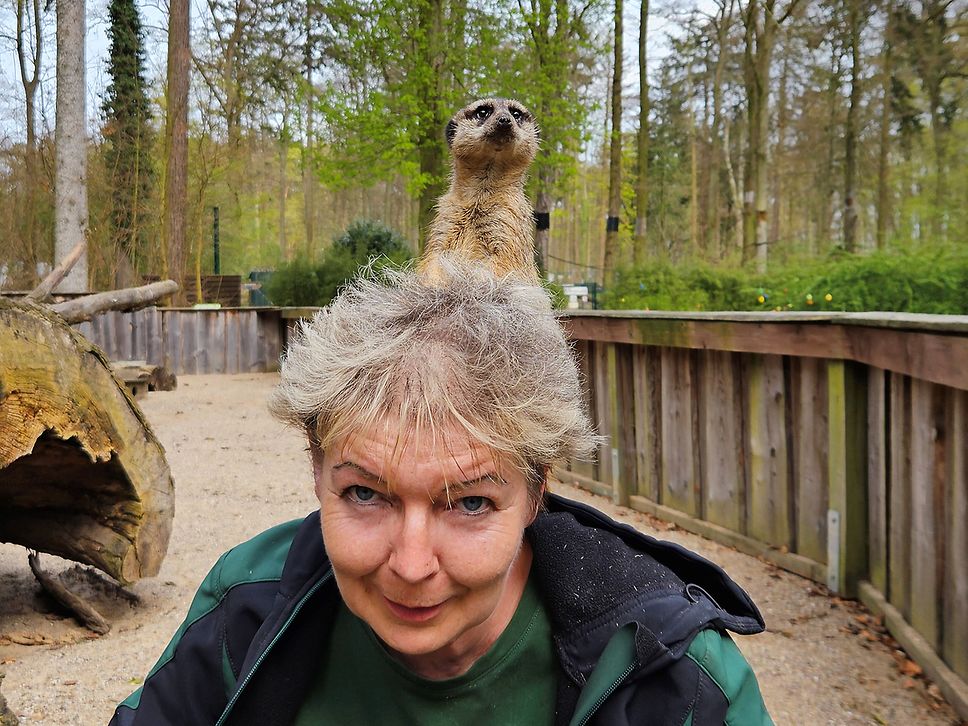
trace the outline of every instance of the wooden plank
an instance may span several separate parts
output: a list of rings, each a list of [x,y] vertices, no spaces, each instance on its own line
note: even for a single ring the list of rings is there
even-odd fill
[[[615,348],[616,404],[613,414],[616,424],[619,467],[613,491],[613,503],[627,507],[629,494],[635,489],[637,481],[637,469],[635,415],[635,388],[634,384],[632,346],[619,344]]]
[[[749,425],[748,440],[750,456],[749,462],[750,486],[748,497],[748,534],[758,540],[777,547],[792,547],[789,492],[786,425],[786,394],[784,385],[783,360],[781,356],[753,356],[748,367]]]
[[[691,355],[689,350],[665,348],[660,351],[661,370],[662,446],[661,450],[662,472],[661,503],[692,516],[700,516],[699,475],[697,456],[698,442],[694,437],[693,386]]]
[[[943,637],[941,654],[949,666],[964,679],[968,679],[968,465],[965,460],[968,449],[968,391],[951,392],[947,427],[949,443],[947,469],[946,536],[943,608]]]
[[[741,404],[737,397],[740,389],[736,354],[717,351],[705,351],[700,358],[700,386],[699,423],[701,431],[701,464],[704,519],[737,532],[742,531],[745,506],[745,484]]]
[[[146,323],[146,311],[143,309],[129,313],[132,326],[132,359],[139,360],[147,360]]]
[[[886,376],[882,369],[872,368],[868,372],[868,477],[868,529],[869,533],[868,556],[868,576],[872,585],[882,593],[887,593],[888,515],[888,478],[889,466],[888,456]]]
[[[594,417],[594,409],[591,403],[591,381],[588,358],[589,343],[585,341],[575,341],[574,348],[574,354],[580,377],[586,410],[590,417]],[[572,459],[568,465],[569,470],[589,479],[595,479],[595,464],[593,460],[578,460]]]
[[[819,562],[827,562],[828,460],[827,380],[825,363],[817,359],[801,358],[793,361],[791,367],[792,379],[793,477],[796,505],[796,552]]]
[[[285,325],[278,311],[270,309],[251,312],[257,316],[265,332],[266,350],[266,359],[265,368],[266,372],[278,371],[280,366],[280,359],[283,351],[284,341],[283,329]]]
[[[911,386],[911,607],[909,621],[935,650],[940,647],[941,600],[941,558],[943,554],[943,504],[944,450],[943,409],[939,409],[941,390],[928,382],[914,379]]]
[[[622,343],[833,359],[851,360],[968,391],[968,367],[962,364],[968,357],[968,336],[961,330],[958,335],[839,324],[834,320],[799,322],[765,322],[765,316],[735,320],[624,316],[570,316],[561,318],[566,331],[572,338]]]
[[[225,322],[226,314],[219,311],[206,314],[207,319],[206,332],[208,355],[208,372],[214,374],[222,374],[226,372],[226,347]]]
[[[828,524],[828,587],[841,594],[850,597],[856,596],[857,588],[866,571],[868,557],[866,453],[866,398],[867,390],[866,369],[848,361],[827,361],[828,460],[829,505]]]
[[[890,468],[889,472],[888,519],[888,600],[907,619],[910,615],[910,574],[911,562],[910,519],[911,495],[911,465],[910,458],[911,436],[911,383],[909,378],[891,372],[889,384],[890,395],[889,414]]]
[[[226,362],[226,373],[233,374],[239,373],[242,369],[241,362],[241,330],[238,311],[232,310],[224,312],[225,322],[225,340]]]
[[[199,366],[196,327],[197,315],[192,311],[178,314],[180,357],[179,365],[183,373],[197,374],[203,372]]]
[[[163,365],[177,375],[186,372],[182,365],[180,327],[180,313],[168,311],[162,311],[162,320],[163,338],[165,342]]]
[[[120,360],[133,360],[137,358],[133,347],[133,339],[134,313],[115,312],[116,320]]]
[[[243,349],[243,359],[246,372],[258,372],[261,370],[260,365],[259,335],[258,322],[254,313],[248,312],[240,313]]]
[[[925,675],[938,685],[943,695],[962,719],[968,720],[968,683],[942,661],[928,642],[910,625],[906,622],[902,614],[894,607],[867,581],[860,584],[859,594],[863,603],[876,614],[883,615],[888,630],[910,656],[923,668]]]
[[[193,314],[194,318],[195,348],[195,354],[197,362],[197,372],[201,374],[208,374],[212,372],[210,366],[211,352],[211,342],[208,336],[208,324],[213,314],[208,312],[199,312]],[[220,313],[213,313],[216,315]]]
[[[613,434],[613,426],[610,389],[608,371],[609,344],[595,343],[590,350],[591,356],[595,408],[594,417],[599,434],[606,437],[606,441],[599,447],[597,475],[598,480],[610,486],[614,485],[614,475],[612,463],[612,448],[615,444]]]
[[[146,326],[145,331],[146,345],[145,360],[149,363],[155,365],[162,365],[163,361],[163,354],[164,342],[162,338],[161,313],[157,307],[150,307],[145,310],[146,314],[145,321]]]
[[[789,571],[817,582],[824,582],[826,578],[826,567],[821,564],[797,554],[784,551],[770,546],[752,538],[716,524],[687,515],[669,507],[654,503],[642,497],[632,496],[630,500],[630,507],[665,521],[669,521],[686,530],[732,547],[747,554],[772,562]]]
[[[655,349],[636,345],[632,350],[633,356],[633,374],[636,462],[636,485],[634,494],[644,496],[654,501],[658,501],[661,477],[660,456],[661,422],[657,384],[659,376],[656,372],[657,364],[657,354]]]

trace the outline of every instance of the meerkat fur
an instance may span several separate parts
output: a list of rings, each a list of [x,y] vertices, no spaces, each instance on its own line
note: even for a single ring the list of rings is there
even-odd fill
[[[444,254],[482,262],[498,276],[514,275],[529,283],[539,284],[540,276],[535,262],[532,206],[524,193],[527,172],[538,150],[539,131],[533,116],[522,104],[510,99],[485,98],[471,103],[456,114],[447,125],[445,133],[452,158],[452,171],[449,189],[439,200],[419,269],[426,279],[432,282],[443,274],[437,258]]]

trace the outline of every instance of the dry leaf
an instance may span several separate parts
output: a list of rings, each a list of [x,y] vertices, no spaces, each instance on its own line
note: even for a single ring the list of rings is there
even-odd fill
[[[918,676],[922,674],[922,668],[917,663],[907,658],[900,666],[900,669],[903,674],[909,676]]]

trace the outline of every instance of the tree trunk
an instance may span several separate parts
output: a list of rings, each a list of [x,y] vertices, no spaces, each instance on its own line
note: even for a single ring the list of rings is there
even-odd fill
[[[55,237],[54,264],[59,264],[88,234],[86,99],[85,64],[85,0],[57,0],[56,9],[57,17],[56,106]],[[58,292],[83,292],[88,289],[87,258],[85,253],[60,284]]]
[[[39,306],[0,300],[0,389],[9,392],[0,402],[0,524],[0,539],[97,567],[124,584],[157,574],[166,552],[172,523],[174,487],[164,453],[137,407],[115,380],[101,351],[54,314]]]
[[[170,0],[167,64],[167,109],[165,131],[165,161],[166,167],[164,191],[165,195],[162,237],[165,250],[163,269],[170,276],[180,280],[184,278],[185,269],[188,198],[188,108],[190,53],[189,41],[190,29],[189,0]]]
[[[648,0],[641,0],[638,47],[640,108],[639,113],[639,126],[637,134],[637,156],[638,172],[636,182],[636,214],[634,236],[634,260],[636,265],[642,264],[647,256],[654,254],[655,250],[649,250],[647,234],[648,191],[649,186],[648,169],[649,137],[649,90],[647,74],[647,36],[649,4]]]
[[[744,247],[743,226],[743,216],[738,188],[731,160],[730,143],[730,125],[727,120],[723,125],[723,146],[724,152],[723,156],[732,202],[731,206],[734,219],[734,245],[741,254]]]
[[[621,157],[622,77],[623,55],[622,41],[623,35],[623,0],[615,0],[614,13],[614,44],[613,71],[611,93],[611,119],[609,165],[608,215],[606,226],[604,257],[604,265],[607,284],[613,280],[616,266],[621,263],[618,228],[621,208]]]
[[[877,248],[881,250],[885,248],[891,210],[890,188],[889,179],[890,175],[889,158],[891,142],[891,123],[892,119],[891,98],[893,4],[889,0],[884,4],[887,17],[884,34],[882,54],[881,82],[882,100],[878,162],[876,241]]]
[[[24,257],[33,275],[36,271],[38,258],[36,226],[37,210],[37,189],[41,178],[38,174],[35,105],[36,93],[39,83],[39,75],[42,59],[43,41],[40,0],[32,0],[30,19],[33,41],[32,48],[25,40],[25,23],[28,19],[26,0],[18,0],[16,12],[16,49],[20,74],[25,96],[26,148],[25,147],[26,191],[24,246]],[[31,69],[29,76],[27,69],[27,56],[29,52]]]
[[[851,59],[851,85],[845,132],[845,165],[843,233],[845,250],[852,253],[857,251],[856,229],[857,225],[856,183],[857,169],[857,115],[861,101],[860,62],[860,51],[861,15],[858,0],[847,0],[848,19],[849,47]]]

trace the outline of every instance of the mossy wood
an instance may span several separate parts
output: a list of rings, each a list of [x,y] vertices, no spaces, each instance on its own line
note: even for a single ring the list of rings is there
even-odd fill
[[[167,549],[174,508],[174,486],[163,450],[139,409],[112,372],[108,361],[100,350],[49,310],[38,305],[0,300],[0,539],[97,567],[124,584],[157,574]]]

